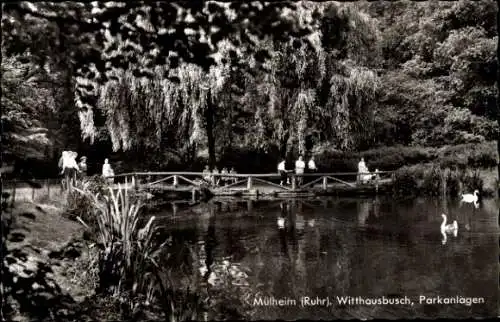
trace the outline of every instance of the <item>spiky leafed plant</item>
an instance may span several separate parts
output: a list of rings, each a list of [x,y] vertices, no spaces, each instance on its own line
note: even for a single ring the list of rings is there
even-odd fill
[[[155,217],[151,217],[145,225],[140,225],[140,211],[142,204],[140,200],[133,200],[133,196],[129,193],[127,187],[119,184],[116,192],[109,186],[106,194],[95,193],[77,188],[75,190],[87,197],[91,202],[93,206],[98,228],[97,233],[98,242],[102,247],[99,266],[100,292],[106,292],[110,291],[116,296],[126,293],[133,303],[137,297],[146,297],[150,290],[150,285],[156,278],[153,262],[164,249],[166,242],[159,245],[155,244],[154,237],[156,230],[154,225]]]

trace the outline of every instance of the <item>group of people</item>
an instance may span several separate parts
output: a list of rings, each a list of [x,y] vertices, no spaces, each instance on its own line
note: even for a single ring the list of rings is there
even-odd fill
[[[217,167],[215,167],[211,172],[208,165],[206,165],[203,171],[203,179],[208,183],[215,186],[224,185],[226,185],[237,182],[237,177],[226,177],[221,175],[228,174],[235,174],[237,173],[233,166],[229,171],[227,167],[223,167],[220,171],[220,173]]]
[[[290,184],[290,181],[288,177],[288,173],[295,172],[295,174],[299,175],[297,178],[298,183],[300,186],[303,182],[303,178],[302,176],[306,170],[311,173],[317,172],[316,164],[313,157],[309,160],[307,164],[307,168],[302,156],[298,156],[300,157],[295,161],[295,170],[286,170],[286,160],[284,159],[279,163],[277,169],[281,177],[280,184],[282,186],[285,184]]]
[[[81,179],[87,176],[87,172],[88,168],[87,163],[87,157],[83,155],[80,159],[80,163],[76,161],[78,153],[73,151],[63,151],[58,163],[59,168],[61,169],[61,173],[65,178],[68,182],[67,183],[75,184],[77,179]],[[112,183],[114,182],[113,175],[114,177],[114,172],[110,164],[108,159],[106,158],[102,167],[102,177],[105,178],[108,182]]]
[[[81,178],[87,176],[87,159],[84,155],[80,158],[80,162],[77,163],[76,159],[79,153],[72,151],[63,151],[60,159],[59,160],[58,165],[61,170],[61,174],[65,177],[68,182],[66,183],[72,183],[72,184],[76,183],[77,178]]]
[[[284,159],[278,164],[277,169],[281,177],[280,184],[282,186],[285,184],[291,184],[288,175],[289,173],[293,172],[297,175],[297,184],[301,185],[303,182],[303,175],[306,171],[310,173],[317,172],[318,169],[315,162],[314,157],[312,157],[307,163],[307,168],[305,163],[302,158],[304,157],[300,156],[295,162],[295,170],[287,170],[286,165],[286,160]],[[366,183],[376,179],[380,179],[380,174],[378,169],[375,170],[375,172],[371,173],[365,163],[364,158],[362,158],[358,164],[358,182],[362,183]]]

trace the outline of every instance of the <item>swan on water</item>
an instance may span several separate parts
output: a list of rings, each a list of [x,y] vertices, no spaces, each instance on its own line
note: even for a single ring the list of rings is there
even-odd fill
[[[454,220],[452,224],[447,224],[447,216],[444,214],[442,214],[443,220],[440,227],[441,231],[442,234],[449,233],[454,233],[452,234],[456,237],[458,233],[458,224],[456,220]]]
[[[284,229],[285,225],[285,218],[281,217],[278,217],[277,222],[278,228],[280,229]]]
[[[473,194],[462,194],[462,200],[460,201],[468,203],[472,203],[476,204],[478,200],[478,196],[479,192],[478,190],[475,190]]]

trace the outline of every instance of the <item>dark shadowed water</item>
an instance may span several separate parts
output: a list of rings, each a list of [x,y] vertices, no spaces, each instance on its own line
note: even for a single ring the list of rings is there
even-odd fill
[[[169,262],[176,272],[173,276],[180,286],[204,290],[211,297],[209,319],[225,319],[231,310],[239,312],[247,319],[302,319],[375,318],[493,317],[498,315],[498,200],[483,200],[478,209],[471,205],[436,199],[423,199],[401,202],[388,198],[363,199],[322,198],[298,200],[253,200],[220,199],[192,207],[168,205],[159,215],[168,235],[173,237],[173,255]],[[445,241],[440,231],[443,211],[451,220],[458,220],[458,236],[448,235]],[[279,227],[279,217],[284,218],[284,227]],[[394,305],[396,298],[404,303]],[[374,304],[369,301],[382,301]]]

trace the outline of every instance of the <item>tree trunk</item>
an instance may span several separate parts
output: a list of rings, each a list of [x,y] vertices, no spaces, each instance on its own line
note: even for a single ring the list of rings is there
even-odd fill
[[[289,133],[287,133],[281,140],[279,149],[280,157],[281,158],[287,158],[288,156],[288,145]]]
[[[207,136],[207,140],[209,159],[208,158],[209,168],[212,170],[215,166],[215,140],[213,130],[214,132],[214,110],[212,101],[211,92],[209,91],[207,95],[207,108],[205,112],[206,126]]]
[[[497,152],[500,159],[500,110],[499,106],[500,102],[500,69],[499,65],[500,59],[500,38],[497,36],[497,103],[496,101],[497,109],[497,124],[498,128],[497,137]],[[500,0],[497,0],[497,34],[500,33]],[[497,167],[497,171],[499,182],[500,180],[500,162],[498,162]],[[498,186],[497,189],[498,196],[500,197],[500,186]],[[499,217],[500,215],[500,209],[499,211]]]

